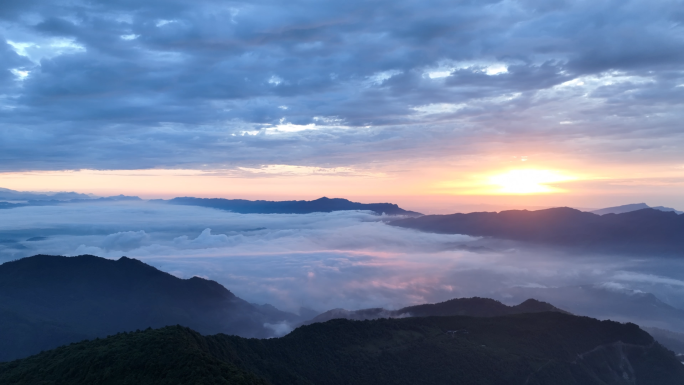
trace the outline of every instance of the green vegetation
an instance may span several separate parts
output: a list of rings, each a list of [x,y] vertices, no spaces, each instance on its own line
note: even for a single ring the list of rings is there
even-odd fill
[[[598,320],[554,312],[487,318],[475,318],[459,316],[352,321],[340,319],[302,327],[282,338],[261,340],[222,335],[204,337],[194,331],[180,326],[112,336],[105,339],[72,344],[28,358],[0,365],[0,383],[5,384],[228,384],[266,383],[279,384],[503,384],[557,385],[652,384],[664,385],[684,383],[684,368],[672,353],[661,346],[635,325]]]
[[[28,358],[0,365],[0,384],[29,384],[33,385],[62,384],[138,385],[153,384],[200,384],[205,385],[222,384],[265,384],[265,381],[230,364],[219,360],[208,353],[205,338],[190,329],[179,327],[168,327],[160,329],[118,334],[107,338],[81,342],[62,347]]]

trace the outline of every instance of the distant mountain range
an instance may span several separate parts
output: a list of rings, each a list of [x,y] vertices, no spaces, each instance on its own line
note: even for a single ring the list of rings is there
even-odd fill
[[[39,255],[0,265],[0,361],[23,357],[67,343],[75,342],[88,338],[102,337],[119,332],[178,324],[190,327],[204,334],[226,333],[250,337],[271,337],[277,334],[266,325],[285,321],[294,324],[303,320],[298,315],[281,311],[271,306],[255,306],[244,301],[216,282],[196,277],[184,280],[158,270],[137,260],[124,257],[116,261],[93,256],[65,257]]]
[[[533,211],[520,210],[443,215],[426,215],[421,217],[401,219],[390,221],[390,225],[437,233],[460,234],[497,238],[571,248],[581,251],[614,252],[645,254],[684,254],[684,215],[657,210],[650,208],[618,214],[599,215],[570,208],[565,207]]]
[[[327,212],[353,210],[371,211],[379,215],[421,216],[421,213],[405,210],[393,203],[373,203],[367,204],[355,202],[340,198],[329,198],[325,197],[310,201],[301,200],[297,201],[276,201],[212,198],[179,197],[168,200],[154,199],[151,202],[179,205],[199,206],[229,211],[242,214],[306,214],[320,212]],[[139,197],[122,195],[106,197],[99,197],[71,192],[45,193],[24,192],[0,188],[0,209],[9,209],[28,206],[41,206],[71,203],[89,203],[123,201],[143,201]]]
[[[507,306],[498,301],[492,299],[476,297],[472,298],[458,298],[435,304],[425,304],[406,307],[398,310],[388,310],[381,308],[374,308],[351,311],[343,309],[332,309],[302,323],[306,325],[319,322],[325,322],[332,319],[369,320],[383,318],[396,318],[442,316],[452,316],[491,317],[525,313],[558,312],[568,313],[550,304],[533,299],[529,299],[515,306]]]
[[[189,205],[214,208],[244,214],[305,214],[319,212],[328,212],[348,210],[363,210],[375,212],[377,214],[415,216],[419,216],[423,214],[402,209],[397,204],[385,203],[374,203],[368,204],[353,202],[346,199],[336,198],[328,198],[324,197],[311,201],[270,201],[260,200],[254,201],[238,199],[206,198],[180,197],[168,200],[158,200],[156,201],[177,205]]]
[[[592,211],[590,212],[598,215],[613,214],[618,214],[650,208],[653,209],[666,212],[674,212],[677,214],[684,214],[684,212],[676,210],[675,209],[661,206],[651,207],[644,203],[639,203],[635,204],[631,204],[613,207],[606,208],[598,210]]]
[[[15,384],[203,384],[343,385],[418,384],[432,385],[454,383],[465,385],[485,384],[586,385],[681,385],[684,381],[684,367],[673,354],[654,341],[651,336],[633,324],[622,324],[553,312],[485,318],[462,317],[426,317],[364,321],[334,320],[302,327],[282,338],[259,340],[223,335],[205,336],[180,326],[115,335],[107,338],[69,345],[28,358],[0,365],[0,383]]]
[[[58,192],[46,193],[30,192],[18,191],[4,188],[0,188],[0,201],[27,201],[32,200],[36,201],[43,200],[59,200],[61,201],[75,199],[91,199],[95,196],[73,192]]]
[[[111,201],[142,200],[136,196],[129,196],[121,195],[105,197],[99,197],[92,195],[73,192],[64,192],[42,193],[17,191],[4,188],[0,188],[0,209],[5,208],[9,208],[20,207],[30,205],[45,205],[61,203],[99,202]]]

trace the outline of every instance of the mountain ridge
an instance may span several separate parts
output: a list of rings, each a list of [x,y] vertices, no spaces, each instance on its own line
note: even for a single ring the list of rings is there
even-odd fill
[[[408,306],[397,310],[388,310],[381,308],[362,309],[351,311],[344,309],[332,309],[320,314],[308,321],[304,321],[301,325],[309,325],[315,323],[328,321],[333,319],[364,320],[370,320],[382,318],[397,318],[439,316],[453,316],[490,317],[516,314],[546,312],[546,311],[569,313],[550,304],[530,298],[514,306],[509,306],[490,298],[473,297],[471,298],[456,298],[439,303]]]
[[[441,384],[453,382],[456,377],[461,385],[522,383],[534,385],[560,384],[575,385],[675,385],[684,382],[684,369],[673,353],[662,347],[636,325],[597,320],[555,312],[545,312],[481,318],[459,316],[445,317],[423,317],[366,321],[336,320],[300,327],[285,337],[261,340],[222,335],[206,336],[180,326],[126,333],[65,346],[24,359],[0,365],[0,381],[15,384],[89,384],[150,383],[173,384],[197,383],[208,384],[268,384],[277,385],[320,384],[327,385],[360,384]]]
[[[68,342],[74,342],[87,338],[103,337],[117,332],[179,324],[191,327],[205,334],[225,333],[242,335],[248,337],[273,337],[273,331],[264,326],[265,323],[298,322],[300,316],[275,309],[260,309],[241,299],[217,282],[197,277],[182,279],[161,271],[136,259],[122,257],[118,260],[110,260],[94,256],[66,257],[39,255],[0,264],[0,312],[10,315],[1,321],[0,339],[15,347],[13,351],[0,348],[0,361],[24,356]],[[42,330],[53,330],[47,337]]]
[[[400,208],[397,204],[387,203],[373,203],[367,204],[354,202],[341,198],[330,198],[324,197],[310,201],[303,200],[293,201],[275,201],[257,200],[253,201],[241,199],[178,197],[168,200],[153,200],[159,202],[177,205],[187,205],[207,207],[243,214],[305,214],[319,212],[328,212],[348,210],[363,210],[372,211],[379,215],[383,214],[390,215],[418,216],[422,214]]]
[[[623,252],[629,254],[657,253],[677,255],[684,255],[684,215],[649,208],[620,214],[611,214],[599,215],[566,207],[533,211],[523,210],[511,210],[499,212],[486,212],[463,214],[435,215],[426,215],[421,217],[392,220],[388,224],[427,232],[466,235],[497,238],[532,243],[570,248],[583,251],[612,252]]]

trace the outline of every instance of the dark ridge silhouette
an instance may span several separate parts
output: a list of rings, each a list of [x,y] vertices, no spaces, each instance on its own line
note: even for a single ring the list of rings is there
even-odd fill
[[[70,342],[75,342],[87,338],[102,337],[119,332],[178,324],[191,327],[204,334],[226,333],[252,337],[272,337],[274,332],[264,327],[264,323],[286,321],[294,323],[302,320],[298,316],[269,307],[265,310],[247,303],[216,282],[200,278],[180,279],[137,260],[123,257],[116,261],[92,256],[66,257],[40,255],[0,264],[0,361],[23,357]]]
[[[598,215],[564,207],[533,211],[519,210],[496,212],[481,212],[466,214],[436,215],[428,215],[416,218],[407,218],[392,221],[388,224],[428,232],[490,237],[594,251],[606,252],[684,254],[684,215],[652,209],[645,209],[619,214]]]
[[[168,200],[156,200],[169,204],[198,206],[214,208],[244,214],[305,214],[317,212],[328,212],[350,210],[361,210],[372,211],[377,214],[415,216],[423,214],[402,209],[397,204],[385,203],[376,203],[368,204],[353,202],[346,199],[336,198],[328,198],[324,197],[311,201],[272,201],[258,200],[254,201],[238,199],[206,198],[179,197]]]
[[[684,332],[684,310],[672,306],[662,301],[651,293],[637,292],[631,290],[611,288],[600,285],[580,285],[550,288],[540,288],[516,287],[507,289],[503,292],[509,300],[516,301],[531,297],[552,303],[575,314],[579,314],[602,319],[609,319],[634,322],[643,327],[655,327],[672,330],[680,333]]]
[[[548,303],[539,301],[533,299],[529,299],[516,306],[507,306],[498,301],[487,298],[474,297],[472,298],[458,298],[435,304],[428,304],[406,307],[397,311],[398,314],[409,314],[416,317],[433,316],[445,316],[462,315],[478,317],[490,317],[525,313],[550,312],[565,312]]]
[[[285,337],[261,340],[222,335],[206,336],[179,326],[116,335],[103,339],[72,344],[28,358],[0,365],[0,383],[17,384],[209,384],[337,385],[416,384],[432,385],[454,383],[464,385],[487,384],[582,385],[681,385],[684,381],[684,367],[674,354],[660,345],[636,325],[579,317],[558,312],[543,312],[483,318],[457,316],[447,317],[423,317],[366,321],[333,320],[299,328]]]
[[[491,317],[526,313],[551,312],[566,312],[548,303],[529,299],[516,306],[508,306],[498,301],[487,298],[475,297],[471,298],[458,298],[435,304],[425,304],[406,307],[398,310],[388,310],[381,308],[366,309],[351,311],[343,309],[332,309],[302,323],[304,325],[320,322],[325,322],[333,319],[368,320],[383,318],[395,318],[441,316],[452,316]]]

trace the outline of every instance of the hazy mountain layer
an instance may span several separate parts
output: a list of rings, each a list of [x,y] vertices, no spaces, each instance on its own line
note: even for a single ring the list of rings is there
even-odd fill
[[[23,357],[67,343],[89,338],[102,337],[119,332],[178,324],[190,327],[204,334],[224,333],[252,337],[271,337],[275,333],[263,325],[280,321],[297,322],[302,320],[296,315],[279,311],[272,307],[256,307],[239,298],[216,282],[196,277],[183,280],[136,260],[123,257],[117,261],[92,256],[64,257],[40,255],[0,264],[0,341],[0,362]]]
[[[258,214],[305,214],[317,212],[328,212],[348,210],[363,210],[372,211],[378,214],[417,216],[422,214],[402,209],[397,204],[385,203],[377,203],[367,204],[352,202],[346,199],[334,198],[332,199],[324,197],[311,201],[268,201],[260,200],[254,201],[238,199],[204,198],[184,197],[180,197],[165,201],[161,201],[170,204],[202,206],[231,211],[236,213],[247,214],[257,213]]]
[[[0,200],[17,201],[27,201],[32,200],[36,201],[45,200],[59,200],[84,199],[90,199],[94,197],[90,195],[73,192],[35,193],[37,192],[18,191],[4,188],[0,188]]]
[[[30,205],[43,205],[63,203],[98,202],[125,201],[136,201],[141,199],[136,196],[129,196],[121,195],[105,197],[99,197],[88,194],[82,194],[74,192],[38,193],[33,192],[17,191],[0,187],[0,209],[5,208],[9,208],[20,207]]]
[[[391,225],[415,229],[428,232],[490,237],[572,248],[583,251],[661,254],[684,254],[684,215],[652,209],[645,209],[619,214],[598,215],[565,207],[534,211],[520,210],[443,215],[428,215],[416,218],[401,219],[390,222]]]
[[[598,215],[613,214],[617,214],[640,210],[650,208],[661,211],[670,212],[674,212],[677,214],[683,214],[684,212],[679,211],[672,208],[661,206],[651,207],[644,203],[639,203],[635,204],[631,204],[619,206],[605,208],[596,210],[590,212]]]
[[[337,320],[301,327],[283,338],[259,340],[222,335],[205,337],[186,328],[174,327],[120,335],[66,346],[25,359],[0,365],[0,382],[18,384],[97,384],[146,383],[175,384],[197,383],[206,384],[250,384],[259,383],[282,384],[446,384],[551,384],[586,385],[625,384],[664,385],[684,383],[684,369],[673,353],[662,347],[636,325],[597,320],[553,312],[487,318],[455,317],[434,317],[359,321]]]
[[[492,299],[476,297],[472,298],[458,298],[435,304],[426,304],[406,307],[398,310],[388,310],[381,308],[366,309],[351,311],[343,309],[333,309],[323,313],[302,324],[309,324],[342,318],[352,320],[368,320],[382,318],[394,318],[440,316],[453,316],[457,315],[477,317],[490,317],[516,314],[544,312],[550,311],[565,312],[550,304],[532,299],[527,300],[517,306],[507,306],[498,301]]]

